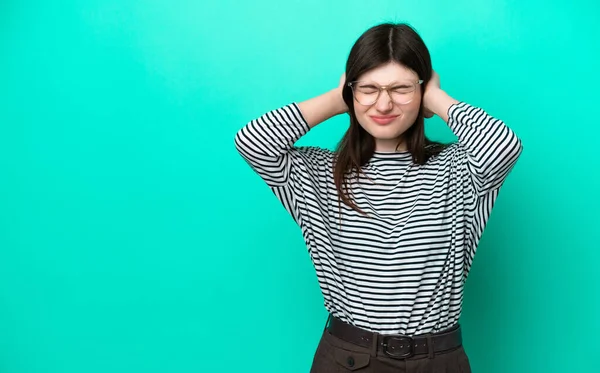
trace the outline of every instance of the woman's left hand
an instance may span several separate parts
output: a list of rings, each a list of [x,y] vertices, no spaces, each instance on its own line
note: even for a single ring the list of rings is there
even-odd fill
[[[434,115],[437,115],[446,122],[448,122],[448,111],[451,106],[458,103],[458,101],[451,97],[441,89],[440,78],[438,74],[433,70],[432,76],[425,88],[423,99],[423,109],[425,118],[430,118]]]
[[[435,96],[438,91],[441,91],[441,87],[440,78],[438,74],[434,70],[430,79],[425,88],[425,91],[423,99],[424,114],[425,118],[429,118],[433,117],[434,113],[433,109],[434,105]]]

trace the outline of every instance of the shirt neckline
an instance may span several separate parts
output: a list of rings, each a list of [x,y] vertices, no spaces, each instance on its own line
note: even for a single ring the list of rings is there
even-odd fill
[[[407,150],[405,151],[399,151],[395,152],[387,151],[374,151],[373,154],[372,158],[375,159],[404,159],[412,157],[412,154]]]

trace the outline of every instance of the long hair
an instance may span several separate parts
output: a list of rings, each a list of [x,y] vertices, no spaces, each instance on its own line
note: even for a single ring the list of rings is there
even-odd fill
[[[396,62],[414,71],[423,81],[422,87],[426,86],[432,75],[432,66],[429,52],[424,42],[414,29],[405,24],[383,23],[370,28],[360,36],[351,49],[346,66],[346,82],[356,80],[363,74],[373,69],[391,62]],[[334,180],[341,202],[363,214],[349,194],[348,184],[350,175],[354,173],[359,177],[361,169],[373,155],[375,150],[375,139],[359,123],[354,111],[354,103],[352,89],[345,84],[342,93],[345,102],[349,109],[350,125],[337,147],[334,168]],[[421,106],[415,123],[403,133],[404,140],[415,164],[425,164],[431,156],[439,154],[443,150],[444,145],[430,140],[425,136],[424,127],[424,117],[422,100],[425,89],[421,89]]]

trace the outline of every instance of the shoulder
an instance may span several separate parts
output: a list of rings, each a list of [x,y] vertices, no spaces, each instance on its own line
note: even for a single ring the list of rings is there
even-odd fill
[[[295,153],[296,157],[301,157],[305,162],[314,163],[331,163],[335,156],[335,152],[329,149],[316,146],[296,146],[292,148],[292,152]]]
[[[456,162],[458,159],[462,159],[466,156],[466,152],[464,148],[461,144],[457,142],[442,145],[442,149],[439,150],[440,145],[434,144],[427,146],[435,150],[435,148],[438,148],[434,155],[430,156],[430,157],[427,163],[429,164],[433,163],[440,164],[448,164]]]

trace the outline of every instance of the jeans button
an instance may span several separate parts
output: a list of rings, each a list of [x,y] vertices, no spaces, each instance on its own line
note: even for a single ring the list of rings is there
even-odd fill
[[[350,355],[347,359],[347,363],[349,367],[353,367],[355,365],[355,361],[353,357],[351,356]]]

